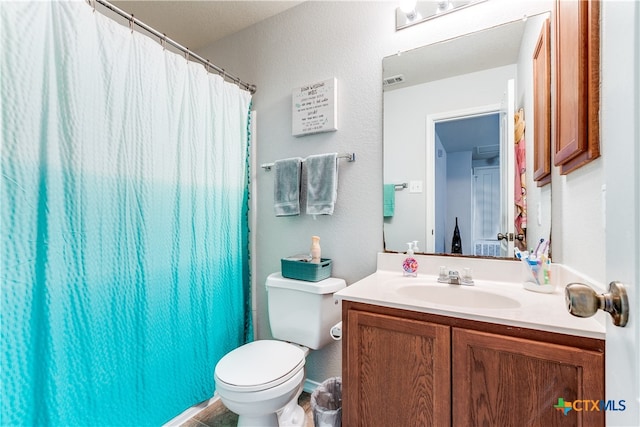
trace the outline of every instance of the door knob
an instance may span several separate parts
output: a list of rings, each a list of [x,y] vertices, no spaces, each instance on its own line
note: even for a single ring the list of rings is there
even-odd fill
[[[514,233],[498,233],[497,236],[498,241],[503,240],[512,241],[515,239],[514,238],[520,241],[524,240],[524,236],[525,235],[521,234],[514,235]]]
[[[628,323],[629,307],[627,294],[623,284],[614,281],[609,284],[609,292],[604,294],[598,294],[590,287],[584,284],[578,283],[571,283],[566,286],[565,291],[565,299],[569,313],[578,317],[589,317],[595,314],[599,308],[609,313],[612,317],[614,325],[623,327]]]

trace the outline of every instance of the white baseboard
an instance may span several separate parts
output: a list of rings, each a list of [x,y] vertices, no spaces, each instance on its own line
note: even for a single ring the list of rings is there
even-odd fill
[[[201,412],[217,402],[220,398],[215,393],[213,397],[189,408],[162,426],[165,427],[177,427],[196,416]]]

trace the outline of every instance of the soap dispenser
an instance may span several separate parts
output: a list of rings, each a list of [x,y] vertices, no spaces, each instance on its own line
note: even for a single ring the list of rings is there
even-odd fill
[[[310,248],[311,262],[311,263],[315,263],[317,264],[321,263],[321,256],[320,237],[318,236],[312,236],[312,243]]]
[[[417,277],[418,263],[414,257],[413,242],[407,242],[408,248],[406,253],[407,257],[403,260],[403,266],[404,276],[413,277]]]

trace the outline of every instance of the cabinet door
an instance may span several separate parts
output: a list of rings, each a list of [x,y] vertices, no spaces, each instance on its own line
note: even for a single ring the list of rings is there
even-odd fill
[[[596,410],[593,401],[604,400],[604,354],[565,346],[462,329],[452,328],[453,374],[453,426],[485,425],[504,426],[604,426],[604,411]],[[565,412],[558,407],[560,402],[575,402],[575,409]]]
[[[534,122],[533,127],[535,132],[534,149],[534,180],[539,187],[551,182],[551,125],[550,121],[551,113],[551,90],[550,86],[551,78],[551,61],[550,57],[551,53],[550,42],[550,23],[548,18],[544,23],[534,50],[533,61],[534,111]]]
[[[347,347],[343,353],[343,426],[450,426],[450,327],[442,325],[355,310],[348,310],[346,316],[345,338]]]
[[[599,139],[599,0],[556,1],[556,124],[557,128],[556,135],[554,164],[560,167],[561,174],[566,174],[600,156]]]

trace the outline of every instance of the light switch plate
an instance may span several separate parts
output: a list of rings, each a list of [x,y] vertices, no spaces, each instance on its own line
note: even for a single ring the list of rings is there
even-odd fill
[[[422,193],[422,190],[423,182],[418,180],[416,181],[410,181],[409,186],[409,192],[412,193]]]

